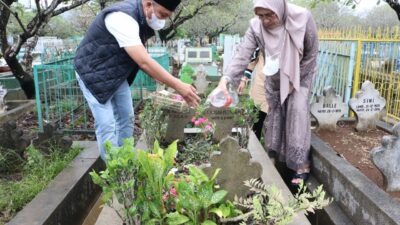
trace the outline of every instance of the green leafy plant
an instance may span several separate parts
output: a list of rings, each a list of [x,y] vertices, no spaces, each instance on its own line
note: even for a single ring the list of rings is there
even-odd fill
[[[182,146],[178,155],[178,162],[183,165],[197,163],[202,163],[209,160],[210,156],[211,156],[212,152],[217,151],[218,147],[218,145],[213,143],[210,139],[205,139],[199,138],[198,139],[199,135],[194,135],[196,136],[186,138],[184,145]]]
[[[170,171],[173,167],[177,153],[177,141],[173,142],[165,151],[159,147],[157,140],[154,145],[153,153],[148,153],[140,150],[138,154],[138,159],[140,163],[139,177],[138,196],[137,202],[139,206],[142,205],[142,220],[162,224],[168,211],[168,205],[164,204],[163,196],[166,191],[170,190],[169,185],[175,177]]]
[[[173,166],[177,151],[177,142],[172,143],[165,151],[159,147],[158,141],[154,143],[154,149],[149,152],[133,149],[133,139],[126,139],[123,146],[112,148],[110,142],[106,143],[106,170],[99,173],[93,172],[90,173],[94,182],[102,187],[103,191],[103,201],[111,205],[114,195],[118,202],[123,205],[124,210],[124,214],[120,216],[127,225],[140,224],[164,224],[169,207],[164,202],[163,198],[165,190],[169,190],[169,185],[175,176],[171,173],[169,173]]]
[[[195,72],[193,68],[188,64],[187,64],[183,66],[181,70],[180,77],[181,81],[182,81],[188,84],[193,84],[193,80],[192,78]]]
[[[184,67],[183,65],[182,71],[180,72],[188,74],[189,76],[193,76],[195,72],[193,68],[188,64],[187,63]]]
[[[158,140],[158,141],[162,140],[165,135],[167,128],[168,123],[167,125],[168,118],[163,112],[161,108],[157,106],[155,106],[151,100],[147,100],[145,103],[144,108],[142,112],[139,116],[139,118],[141,126],[144,130],[146,141],[147,146],[152,146],[155,141]]]
[[[188,164],[197,162],[201,162],[209,159],[211,153],[217,149],[217,145],[213,144],[212,138],[215,130],[215,123],[211,123],[204,115],[205,107],[201,105],[197,108],[195,116],[191,120],[191,127],[198,128],[201,132],[197,134],[186,138],[184,147],[182,145],[182,150],[178,156],[179,161],[184,164]]]
[[[250,98],[246,98],[246,99],[241,100],[237,107],[233,108],[231,108],[231,112],[235,115],[234,118],[236,124],[240,129],[241,127],[241,132],[237,132],[236,135],[239,141],[239,144],[241,147],[246,149],[248,144],[250,131],[254,124],[258,121],[258,117],[259,107],[258,105],[255,105],[254,100]]]
[[[189,174],[183,174],[177,179],[172,171],[177,151],[177,142],[172,143],[166,150],[162,149],[156,141],[153,149],[147,152],[142,150],[135,150],[133,147],[133,139],[127,139],[122,147],[112,147],[110,142],[106,143],[106,170],[99,173],[93,172],[90,173],[94,182],[102,187],[103,191],[103,201],[112,206],[113,199],[116,199],[119,203],[123,205],[123,212],[120,216],[126,225],[149,224],[167,224],[171,225],[178,224],[216,224],[217,218],[225,218],[235,215],[239,215],[241,212],[235,208],[234,203],[222,201],[228,192],[221,190],[217,191],[214,183],[219,171],[219,169],[210,180],[200,169],[193,167],[189,167]]]
[[[25,162],[25,159],[21,156],[21,152],[17,151],[18,150],[4,148],[0,148],[0,172],[7,173],[11,173],[19,170]]]
[[[224,199],[228,192],[224,190],[216,190],[215,180],[220,170],[218,169],[210,179],[201,169],[191,166],[189,169],[189,175],[181,175],[179,180],[174,182],[174,187],[176,190],[177,194],[174,198],[176,212],[170,213],[167,217],[168,224],[179,224],[202,225],[208,225],[217,224],[218,218],[226,218],[242,214],[241,211],[235,208],[233,204],[229,202],[224,202]]]
[[[79,153],[83,149],[79,148],[73,148],[66,152],[65,153],[58,149],[51,149],[47,155],[44,155],[41,151],[31,146],[26,150],[26,158],[27,156],[26,164],[22,167],[20,172],[13,177],[19,177],[16,179],[8,179],[0,178],[0,225],[3,222],[8,222],[23,206],[29,202],[40,192],[45,189],[49,182],[67,166]]]
[[[278,225],[284,225],[291,222],[296,214],[304,211],[306,215],[311,212],[312,214],[317,209],[321,209],[329,205],[333,200],[329,198],[325,198],[326,193],[322,190],[322,185],[311,193],[307,192],[307,187],[302,183],[299,185],[298,192],[294,197],[287,202],[283,199],[282,194],[276,186],[269,187],[257,179],[252,179],[244,183],[249,189],[254,192],[254,195],[247,198],[235,198],[234,205],[242,207],[249,211],[236,217],[237,218],[224,219],[224,222],[237,221],[245,221],[240,224],[255,224]]]
[[[139,163],[137,159],[137,153],[133,148],[133,140],[128,138],[120,148],[112,148],[111,143],[107,142],[105,143],[106,155],[106,170],[99,173],[99,174],[94,171],[90,173],[94,183],[95,183],[101,186],[103,190],[103,195],[102,199],[104,203],[112,203],[114,194],[119,203],[123,205],[124,209],[124,216],[120,215],[128,224],[134,224],[140,221],[140,215],[133,200],[136,198],[136,188],[137,184],[136,179],[139,173]]]

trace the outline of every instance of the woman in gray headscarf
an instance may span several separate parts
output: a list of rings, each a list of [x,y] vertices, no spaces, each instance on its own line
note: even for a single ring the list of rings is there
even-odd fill
[[[284,0],[254,0],[254,9],[256,17],[252,19],[242,42],[228,67],[226,74],[219,83],[219,87],[226,92],[228,82],[231,82],[237,86],[242,78],[242,74],[249,62],[252,54],[258,46],[263,51],[265,58],[265,64],[263,71],[266,77],[264,85],[266,90],[266,96],[269,107],[266,136],[266,145],[270,156],[276,156],[282,161],[286,162],[287,167],[294,171],[292,184],[297,185],[300,181],[308,178],[310,167],[309,157],[311,133],[310,129],[309,98],[312,84],[316,71],[316,62],[318,50],[318,43],[316,26],[311,14],[308,10],[288,3]]]

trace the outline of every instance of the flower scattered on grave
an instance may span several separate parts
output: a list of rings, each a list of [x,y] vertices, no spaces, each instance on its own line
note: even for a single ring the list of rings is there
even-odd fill
[[[199,128],[200,128],[203,133],[205,138],[209,138],[214,133],[215,129],[215,124],[210,122],[209,122],[208,118],[199,116],[196,116],[192,118],[191,121],[194,127]]]

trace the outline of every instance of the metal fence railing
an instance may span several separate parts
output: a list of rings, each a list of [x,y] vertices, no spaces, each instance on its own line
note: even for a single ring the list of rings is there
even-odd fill
[[[44,123],[48,122],[57,123],[58,126],[65,131],[84,132],[93,131],[93,118],[79,87],[71,59],[68,63],[63,63],[56,62],[48,64],[36,65],[33,70],[36,94],[36,105],[37,109],[39,130],[43,130]],[[156,90],[156,82],[150,77],[142,71],[139,71],[131,88],[132,92],[132,98],[134,105],[136,104],[148,94]],[[153,58],[161,64],[165,69],[169,69],[169,56],[166,54],[157,54]]]

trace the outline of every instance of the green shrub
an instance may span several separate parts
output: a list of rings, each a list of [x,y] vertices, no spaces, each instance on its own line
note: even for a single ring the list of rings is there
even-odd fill
[[[56,149],[51,150],[48,155],[44,155],[38,150],[30,146],[27,150],[27,161],[20,174],[22,178],[19,180],[10,180],[0,179],[0,224],[11,218],[2,218],[1,214],[10,216],[10,217],[20,210],[40,192],[45,189],[49,182],[57,175],[78,155],[81,150],[80,148],[73,148],[65,154]]]

